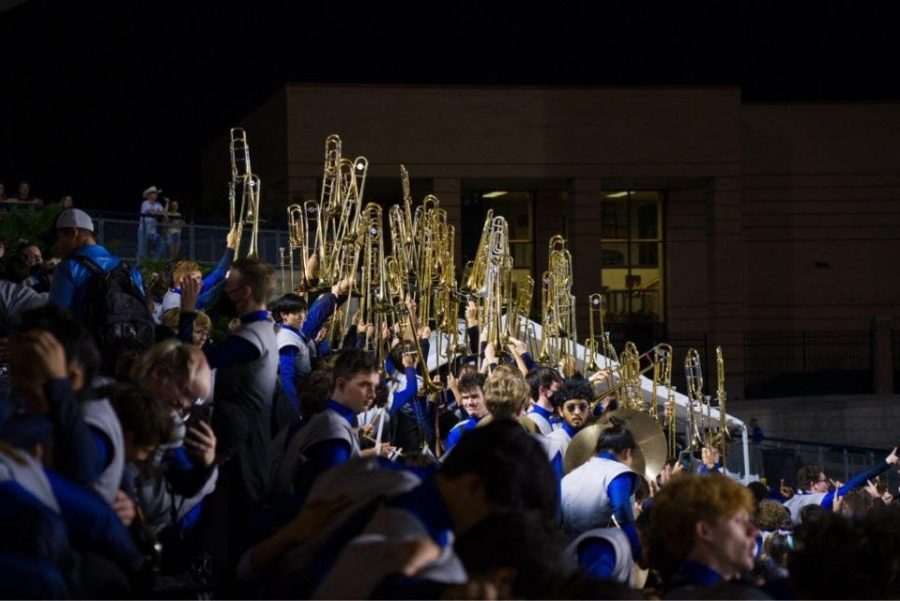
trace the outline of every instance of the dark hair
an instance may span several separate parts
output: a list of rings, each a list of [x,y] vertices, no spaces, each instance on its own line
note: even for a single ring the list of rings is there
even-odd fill
[[[897,564],[897,558],[900,554],[900,507],[890,505],[875,507],[859,519],[852,520],[831,512],[823,512],[819,519],[798,525],[794,532],[795,549],[788,557],[789,580],[796,597],[801,599],[832,598],[884,599],[900,597],[900,568]]]
[[[820,505],[811,504],[802,507],[799,513],[800,521],[802,523],[816,522],[826,516],[828,512]]]
[[[239,273],[239,282],[251,288],[251,296],[256,303],[266,303],[274,292],[276,284],[275,270],[271,265],[257,258],[245,258],[233,262],[231,269]]]
[[[333,380],[336,382],[338,378],[342,378],[347,381],[351,380],[358,374],[362,373],[369,374],[378,371],[377,363],[375,357],[372,353],[359,349],[345,349],[340,352],[335,362],[332,370]]]
[[[17,254],[16,255],[10,256],[5,263],[4,274],[4,279],[14,283],[21,283],[30,276],[31,268],[22,257]]]
[[[52,334],[64,348],[67,363],[77,362],[81,367],[84,373],[86,388],[89,387],[100,366],[100,356],[94,338],[84,325],[73,317],[71,313],[54,305],[50,304],[24,313],[21,324],[20,332],[25,332],[31,330],[43,330]]]
[[[555,369],[547,367],[539,367],[528,373],[527,380],[530,387],[531,396],[534,401],[538,400],[541,387],[549,387],[554,383],[562,383],[563,379]]]
[[[452,480],[466,473],[476,474],[483,482],[488,500],[497,505],[513,511],[535,510],[548,521],[555,521],[559,502],[555,477],[542,445],[515,420],[496,420],[484,426],[469,431],[447,456],[439,472]]]
[[[539,512],[531,511],[513,512],[501,511],[481,520],[463,533],[454,543],[454,550],[470,575],[476,575],[486,573],[494,569],[515,568],[515,578],[512,585],[513,598],[552,598],[555,583],[566,575],[563,558],[564,542],[560,529]]]
[[[602,431],[598,438],[596,448],[597,452],[605,450],[610,451],[615,454],[619,454],[628,449],[634,450],[637,446],[631,432],[620,422],[612,417],[612,426]]]
[[[308,307],[306,301],[301,297],[292,293],[288,293],[279,298],[270,308],[275,320],[279,322],[283,322],[283,315],[288,314],[294,314],[306,312]]]
[[[298,397],[301,413],[304,417],[308,418],[317,413],[323,411],[328,400],[333,390],[333,385],[332,374],[328,370],[322,369],[318,369],[311,372],[298,388]]]
[[[581,399],[591,401],[594,399],[594,394],[593,389],[589,381],[580,374],[564,379],[561,391],[561,398],[563,402],[573,399]]]
[[[460,378],[458,382],[458,387],[461,393],[471,392],[477,389],[483,391],[487,377],[484,373],[465,373]]]
[[[161,444],[168,442],[171,436],[172,426],[169,409],[164,401],[159,397],[149,395],[135,385],[126,383],[117,383],[109,386],[105,390],[120,422],[123,432],[131,434],[133,444],[138,447],[157,447]]]
[[[765,485],[758,481],[756,481],[748,484],[747,486],[753,495],[756,503],[758,504],[762,501],[768,498],[769,494],[768,488]]]
[[[797,480],[797,485],[800,490],[809,490],[811,485],[818,481],[819,474],[824,474],[822,467],[813,465],[807,465],[799,469],[796,476]]]

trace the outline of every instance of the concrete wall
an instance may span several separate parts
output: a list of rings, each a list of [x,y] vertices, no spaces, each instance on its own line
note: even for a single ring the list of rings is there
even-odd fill
[[[900,444],[900,396],[895,395],[881,396],[854,395],[787,398],[760,400],[747,400],[729,407],[729,413],[733,413],[746,423],[753,417],[757,417],[766,436],[801,440],[889,449]]]

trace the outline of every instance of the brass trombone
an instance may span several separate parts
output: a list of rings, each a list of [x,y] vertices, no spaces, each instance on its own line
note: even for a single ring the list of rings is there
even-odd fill
[[[230,151],[232,180],[229,185],[229,211],[232,229],[238,228],[237,239],[235,251],[235,259],[239,258],[241,249],[241,240],[244,227],[249,224],[251,228],[251,236],[247,254],[248,258],[258,257],[258,239],[260,195],[261,183],[258,176],[252,172],[246,132],[243,128],[230,128]],[[240,209],[236,209],[237,190],[240,189]]]

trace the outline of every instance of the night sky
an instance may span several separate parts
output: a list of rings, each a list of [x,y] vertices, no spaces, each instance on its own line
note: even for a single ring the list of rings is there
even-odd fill
[[[244,9],[205,2],[68,2],[28,0],[0,13],[4,92],[0,97],[3,119],[0,179],[11,193],[20,178],[31,179],[34,192],[48,201],[70,192],[83,207],[135,210],[142,189],[154,183],[174,198],[189,200],[199,194],[199,156],[210,139],[226,132],[238,119],[288,82],[531,85],[740,85],[746,101],[900,101],[900,3],[863,1],[796,3],[782,1],[623,3],[501,2],[247,2]]]

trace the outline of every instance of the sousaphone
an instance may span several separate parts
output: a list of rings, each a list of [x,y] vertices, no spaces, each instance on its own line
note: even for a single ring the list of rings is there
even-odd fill
[[[649,480],[655,479],[664,467],[666,458],[666,441],[662,428],[657,421],[644,412],[632,409],[618,409],[602,416],[597,422],[581,430],[570,442],[564,458],[564,472],[569,473],[596,455],[596,447],[600,434],[606,429],[612,426],[611,418],[617,418],[631,433],[637,446],[634,452],[634,460],[632,468],[635,472],[642,474]]]

